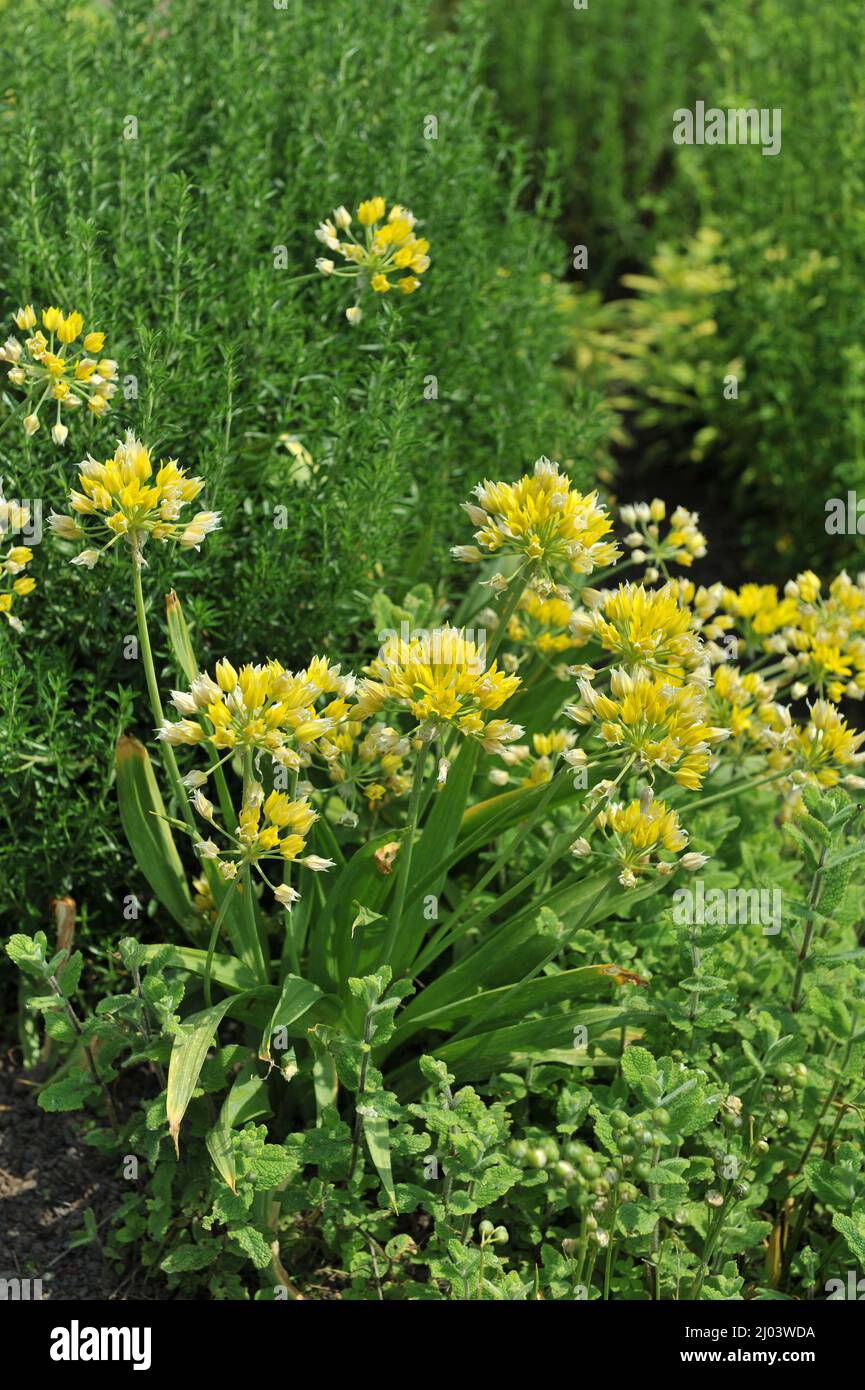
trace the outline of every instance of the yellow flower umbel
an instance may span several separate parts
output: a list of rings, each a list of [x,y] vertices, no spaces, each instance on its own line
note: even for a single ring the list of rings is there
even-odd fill
[[[712,684],[706,695],[707,708],[715,724],[729,730],[733,738],[756,742],[760,741],[766,727],[771,727],[774,722],[774,702],[777,691],[776,685],[762,678],[758,672],[742,673],[738,667],[720,663],[714,670]]]
[[[113,458],[101,463],[89,457],[80,464],[79,489],[70,492],[71,515],[51,513],[48,524],[60,538],[75,541],[87,538],[95,527],[105,540],[100,548],[87,548],[74,557],[72,563],[92,568],[103,554],[121,538],[128,542],[138,563],[143,563],[142,550],[147,538],[164,543],[175,539],[182,547],[198,549],[206,535],[219,526],[219,513],[200,511],[188,520],[180,520],[183,509],[197,497],[204,486],[203,478],[189,476],[174,460],[161,461],[154,471],[149,450],[130,432],[118,444]]]
[[[653,868],[664,876],[675,869],[675,860],[660,858],[663,850],[673,857],[687,846],[688,836],[679,823],[676,811],[668,808],[663,801],[653,799],[649,790],[643,796],[626,804],[615,803],[599,812],[595,822],[609,846],[608,851],[598,851],[598,856],[612,858],[619,869],[618,879],[622,886],[629,889],[637,886],[638,878]],[[588,842],[582,839],[572,846],[572,852],[580,857],[593,852]]]
[[[638,564],[646,563],[665,572],[667,562],[673,562],[684,567],[690,567],[694,559],[702,558],[707,554],[706,539],[699,529],[699,516],[680,506],[673,511],[667,533],[662,536],[660,525],[666,518],[666,504],[656,497],[650,504],[642,503],[627,505],[620,508],[620,519],[632,529],[625,538],[625,544],[631,549],[633,561]]]
[[[318,750],[324,759],[329,774],[346,806],[340,823],[351,825],[357,824],[357,816],[353,809],[355,793],[361,793],[371,810],[407,793],[412,780],[406,769],[406,761],[411,751],[411,741],[389,725],[375,722],[364,732],[360,720],[346,720],[320,740]]]
[[[624,583],[615,590],[600,591],[597,609],[586,619],[604,649],[612,653],[630,671],[642,666],[680,681],[686,672],[695,672],[706,665],[701,639],[694,629],[692,611],[680,601],[680,590],[674,582],[657,589],[646,589],[642,584]]]
[[[611,671],[610,695],[599,693],[586,679],[579,682],[582,704],[568,709],[569,715],[582,725],[600,720],[599,735],[607,745],[621,748],[635,755],[638,765],[648,772],[659,770],[669,773],[677,783],[689,789],[698,790],[708,769],[711,747],[729,737],[729,730],[709,725],[702,691],[694,685],[675,686],[641,668],[632,675],[620,667]]]
[[[0,348],[0,360],[9,364],[7,375],[11,384],[25,392],[27,408],[22,427],[27,435],[32,435],[40,428],[39,412],[44,403],[56,416],[50,433],[55,444],[65,444],[69,429],[63,418],[84,406],[97,417],[104,413],[116,391],[117,362],[101,356],[105,338],[104,332],[85,332],[82,314],[75,311],[66,314],[54,306],[43,310],[39,327],[36,311],[28,304],[12,316],[18,330],[26,335],[23,340],[11,335]]]
[[[508,640],[525,651],[536,653],[545,661],[583,646],[588,637],[573,626],[577,611],[568,590],[557,588],[545,595],[530,587],[523,592],[507,629]],[[557,666],[556,673],[567,679],[567,670]]]
[[[809,708],[809,721],[803,726],[796,726],[791,729],[786,748],[795,766],[806,774],[807,778],[823,787],[833,787],[844,777],[850,786],[860,788],[865,784],[856,771],[865,761],[865,751],[859,751],[865,739],[865,732],[856,733],[848,725],[833,704],[825,700],[816,700]]]
[[[723,598],[724,609],[736,619],[736,631],[743,637],[748,652],[771,651],[783,652],[787,650],[787,641],[782,631],[797,621],[797,607],[795,599],[791,597],[779,598],[776,586],[747,583],[738,590],[725,590]]]
[[[383,198],[375,197],[360,203],[355,216],[361,230],[359,236],[352,230],[353,218],[345,207],[336,208],[332,219],[327,219],[316,229],[316,237],[330,251],[341,256],[345,264],[340,268],[328,257],[317,258],[316,267],[324,276],[350,277],[357,280],[357,301],[345,312],[349,322],[356,325],[363,315],[358,302],[365,289],[383,296],[395,288],[404,295],[410,295],[420,287],[420,276],[430,267],[429,242],[415,234],[416,219],[410,210],[400,205],[393,205],[385,218],[386,204]]]
[[[478,504],[466,503],[464,507],[471,521],[479,528],[475,533],[476,546],[457,546],[451,551],[456,559],[475,564],[487,554],[516,555],[535,566],[541,574],[549,576],[560,570],[588,576],[596,568],[613,564],[619,553],[614,541],[604,539],[612,529],[612,520],[594,492],[585,496],[572,486],[569,477],[559,471],[558,465],[545,458],[536,461],[533,474],[524,475],[516,484],[484,481],[474,489]]]
[[[796,606],[795,622],[785,632],[789,652],[782,663],[794,682],[793,694],[798,697],[810,690],[837,703],[843,698],[862,698],[865,693],[865,576],[860,576],[855,584],[844,571],[832,581],[827,594],[823,595],[821,580],[810,571],[799,575],[785,587],[786,601],[792,600]]]
[[[350,717],[359,720],[391,708],[410,712],[418,726],[452,726],[462,734],[478,738],[487,752],[497,752],[522,735],[522,728],[502,719],[486,719],[487,714],[500,708],[521,684],[518,676],[500,672],[495,661],[487,670],[481,650],[459,630],[446,626],[407,641],[395,636],[389,639],[365,671],[368,678],[358,683],[357,702],[350,710]]]
[[[577,737],[573,731],[561,729],[545,734],[535,733],[532,737],[532,751],[535,757],[531,758],[528,773],[521,779],[521,784],[526,787],[541,785],[551,781],[556,757],[569,752],[574,746]]]
[[[266,795],[260,783],[251,781],[246,790],[236,832],[228,830],[217,821],[215,808],[199,789],[191,798],[192,807],[226,842],[223,848],[210,838],[197,840],[194,847],[202,860],[214,862],[223,880],[233,880],[245,868],[254,868],[271,888],[280,904],[288,910],[299,898],[299,893],[286,885],[273,886],[261,865],[268,860],[280,861],[284,864],[298,862],[304,867],[319,872],[332,867],[333,861],[314,855],[302,857],[308,833],[318,817],[305,797],[293,799],[276,789]]]
[[[22,621],[13,610],[18,600],[31,594],[36,589],[36,580],[25,572],[33,557],[33,551],[29,546],[14,544],[7,547],[4,543],[9,534],[21,530],[28,525],[29,517],[28,509],[13,501],[6,501],[0,492],[0,614],[14,631],[20,633],[25,629]]]
[[[172,745],[194,745],[207,741],[220,752],[267,753],[281,765],[295,772],[308,763],[310,748],[345,717],[347,706],[345,695],[353,693],[353,678],[340,676],[340,668],[316,657],[305,670],[295,673],[285,670],[277,661],[241,667],[239,671],[225,658],[216,664],[215,679],[206,673],[199,674],[188,692],[173,691],[171,700],[182,718],[175,722],[165,721],[157,736]],[[319,710],[316,703],[324,696],[334,696]]]

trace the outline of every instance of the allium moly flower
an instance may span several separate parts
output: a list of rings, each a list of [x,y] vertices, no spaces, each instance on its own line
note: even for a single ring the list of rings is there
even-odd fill
[[[782,630],[795,624],[797,617],[797,600],[791,596],[779,597],[776,586],[747,583],[738,590],[724,589],[723,607],[736,621],[736,630],[743,638],[748,652],[761,651],[786,650],[788,646]],[[781,635],[780,643],[772,639],[777,635]]]
[[[24,631],[24,625],[16,611],[19,600],[28,596],[36,589],[36,580],[25,572],[33,558],[33,551],[28,545],[6,545],[5,541],[9,534],[20,530],[27,526],[29,519],[28,509],[17,502],[5,500],[0,492],[0,613],[11,629],[18,633]]]
[[[624,539],[632,554],[632,559],[637,563],[648,563],[663,570],[669,561],[689,568],[695,559],[703,558],[707,554],[706,539],[699,529],[699,516],[680,505],[672,514],[666,532],[662,533],[661,526],[666,517],[666,503],[656,497],[652,502],[626,505],[620,509],[621,520],[632,529]]]
[[[553,587],[549,593],[544,594],[529,586],[521,596],[507,629],[508,640],[527,651],[534,652],[547,659],[578,648],[588,640],[586,634],[573,626],[577,610],[568,590]]]
[[[846,775],[855,775],[865,761],[865,751],[860,751],[865,740],[865,732],[856,732],[850,728],[835,706],[827,700],[819,699],[809,706],[809,719],[803,726],[793,726],[786,748],[795,767],[805,773],[808,779],[824,787],[833,787]]]
[[[549,576],[560,570],[584,575],[614,562],[619,553],[614,541],[604,539],[612,529],[612,521],[605,507],[599,504],[596,491],[585,496],[572,486],[570,478],[559,471],[558,465],[545,458],[536,461],[533,474],[526,474],[515,483],[485,481],[473,489],[478,503],[465,503],[464,507],[471,521],[479,528],[475,533],[476,546],[457,546],[452,552],[456,559],[475,564],[487,554],[515,555],[535,563],[539,572]]]
[[[395,203],[388,212],[383,197],[374,197],[360,203],[354,218],[344,206],[336,209],[332,218],[320,223],[315,236],[329,251],[341,257],[345,265],[339,268],[331,257],[320,257],[315,264],[321,275],[356,278],[359,298],[367,288],[376,294],[385,295],[395,288],[404,295],[410,295],[420,287],[420,276],[430,267],[429,242],[415,233],[416,219],[409,209]],[[363,313],[356,304],[345,312],[350,323],[358,323]],[[355,218],[359,229],[354,230]]]
[[[721,663],[714,670],[712,684],[706,695],[707,707],[715,724],[728,729],[734,738],[744,737],[749,741],[760,741],[765,728],[774,723],[774,703],[777,692],[777,685],[762,678],[758,672],[742,673],[739,667]]]
[[[62,418],[83,407],[98,416],[104,413],[117,389],[117,362],[102,356],[105,333],[94,331],[84,332],[83,316],[76,311],[65,313],[54,306],[42,310],[40,328],[37,313],[29,304],[12,315],[16,328],[26,336],[22,340],[13,335],[0,345],[0,360],[8,364],[7,377],[11,384],[24,392],[27,406],[22,428],[31,436],[40,428],[39,410],[55,413],[51,434],[54,443],[63,444],[68,436],[68,426]]]
[[[278,763],[295,772],[307,761],[310,748],[344,718],[347,710],[346,696],[354,693],[353,677],[340,675],[340,667],[330,665],[325,658],[315,658],[305,670],[293,673],[274,660],[262,665],[244,665],[238,670],[225,658],[216,664],[214,678],[204,672],[195,679],[189,691],[173,691],[171,699],[181,717],[177,722],[165,721],[157,737],[173,745],[196,745],[207,740],[218,750],[269,754]],[[325,696],[334,696],[319,708],[319,703]]]
[[[223,845],[218,845],[211,839],[196,842],[201,859],[214,861],[221,876],[227,880],[233,879],[246,867],[253,867],[273,890],[278,902],[289,910],[301,895],[286,885],[273,886],[261,865],[269,860],[300,864],[318,873],[332,867],[332,861],[313,854],[303,857],[308,833],[318,817],[305,797],[293,798],[275,789],[266,796],[260,783],[252,782],[246,789],[236,832],[229,831],[218,822],[214,807],[199,790],[191,799],[192,808],[222,837]]]
[[[729,737],[730,730],[709,725],[702,689],[694,685],[676,686],[642,668],[631,674],[622,668],[614,668],[611,673],[610,695],[601,694],[586,679],[578,682],[583,704],[568,709],[569,716],[583,724],[600,721],[597,732],[604,742],[635,755],[639,767],[650,773],[659,770],[669,773],[677,783],[689,789],[698,790],[708,769],[711,747]]]
[[[367,677],[358,683],[357,698],[349,717],[359,720],[386,710],[408,710],[418,725],[451,725],[463,734],[480,739],[485,750],[496,753],[522,735],[522,728],[502,719],[486,719],[487,714],[500,708],[521,684],[518,676],[503,673],[494,661],[487,670],[480,648],[459,630],[446,626],[405,641],[397,636],[390,637],[372,663],[364,669]]]
[[[539,733],[533,734],[531,751],[534,755],[531,759],[528,772],[521,780],[522,785],[528,787],[542,785],[550,781],[553,775],[555,761],[556,757],[570,752],[574,747],[576,736],[572,730],[558,729],[545,734]]]
[[[626,583],[613,590],[601,591],[599,606],[587,615],[586,622],[605,650],[611,652],[623,666],[631,670],[644,666],[654,672],[681,679],[685,672],[694,672],[706,663],[700,636],[694,629],[692,611],[680,602],[680,590],[674,582],[657,589],[647,589],[642,584]]]
[[[793,601],[796,606],[796,619],[785,631],[787,654],[784,665],[795,685],[794,694],[810,690],[837,703],[843,698],[862,698],[865,693],[865,575],[854,583],[845,571],[834,579],[825,593],[820,579],[809,571],[799,575],[785,586],[786,602]]]
[[[660,873],[669,873],[674,866],[673,861],[661,859],[661,851],[676,856],[688,843],[688,835],[680,825],[676,811],[649,796],[622,803],[614,803],[599,812],[595,822],[608,844],[607,856],[611,856],[619,867],[619,883],[626,888],[636,887],[640,876],[653,868]],[[574,850],[578,857],[586,855],[588,844],[582,840]]]
[[[51,513],[48,524],[61,539],[76,541],[92,538],[103,540],[100,548],[87,547],[71,561],[91,569],[103,554],[122,538],[129,543],[137,560],[142,563],[142,549],[148,538],[165,543],[175,539],[182,547],[199,549],[204,537],[219,526],[220,513],[200,511],[183,520],[180,513],[202,492],[204,480],[190,475],[173,460],[162,461],[154,468],[149,450],[130,432],[118,443],[113,458],[101,463],[88,456],[79,467],[80,490],[71,490],[69,498],[73,515]]]
[[[365,797],[369,808],[373,809],[394,797],[401,797],[410,790],[411,777],[407,767],[407,759],[411,751],[411,741],[397,730],[383,723],[375,722],[366,729],[360,720],[346,720],[319,741],[318,750],[325,761],[328,773],[343,800],[349,805],[356,791]]]

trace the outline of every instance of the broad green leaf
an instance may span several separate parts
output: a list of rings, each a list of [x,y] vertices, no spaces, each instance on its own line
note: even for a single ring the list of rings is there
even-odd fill
[[[849,1249],[860,1267],[865,1269],[865,1209],[860,1208],[854,1210],[851,1216],[836,1212],[833,1217],[833,1226],[843,1237]]]
[[[242,1065],[234,1080],[222,1108],[221,1117],[229,1128],[241,1127],[251,1120],[267,1117],[272,1113],[268,1092],[266,1078],[259,1074],[258,1062],[253,1058]]]
[[[453,763],[444,787],[436,794],[414,849],[405,910],[390,963],[397,975],[413,958],[430,925],[423,914],[416,887],[426,880],[430,882],[424,894],[439,894],[445,878],[443,864],[456,842],[479,755],[479,745],[475,739],[465,739]]]
[[[546,1007],[593,994],[598,998],[608,994],[617,974],[617,967],[606,964],[597,964],[559,972],[548,976],[542,976],[515,987],[508,985],[478,993],[447,1003],[431,1013],[427,1011],[414,1016],[408,1024],[396,1028],[392,1042],[395,1047],[421,1028],[440,1028],[452,1032],[467,1027],[472,1034],[501,1026],[504,1022],[523,1018]],[[471,1026],[476,1019],[478,1028]]]
[[[492,1072],[517,1069],[532,1062],[551,1060],[568,1063],[573,1066],[615,1064],[620,1030],[631,1022],[639,1024],[648,1017],[646,1012],[632,1012],[613,1005],[594,1005],[496,1029],[435,1046],[436,1055],[454,1074],[458,1084],[487,1079]],[[416,1062],[412,1060],[385,1076],[387,1086],[399,1093],[401,1100],[413,1097],[427,1084]],[[573,1044],[576,1025],[586,1027],[589,1046],[578,1051]],[[609,1040],[609,1057],[597,1049],[605,1040]]]
[[[256,1268],[262,1269],[270,1265],[273,1256],[273,1252],[270,1245],[255,1227],[247,1226],[231,1228],[228,1233],[228,1242],[248,1257]]]
[[[400,1026],[406,1025],[420,1015],[429,1013],[453,1002],[467,998],[482,989],[487,990],[519,980],[546,958],[555,939],[538,930],[540,907],[546,903],[563,921],[566,928],[577,923],[603,885],[606,876],[598,875],[590,878],[566,880],[549,893],[515,914],[504,923],[487,928],[481,944],[461,957],[409,1002],[400,1015]],[[590,912],[582,925],[591,926],[595,918]]]

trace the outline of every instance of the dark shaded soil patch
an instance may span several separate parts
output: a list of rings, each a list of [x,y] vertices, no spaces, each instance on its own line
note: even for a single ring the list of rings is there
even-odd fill
[[[42,1280],[42,1298],[56,1300],[152,1299],[166,1296],[164,1290],[144,1285],[132,1262],[127,1270],[105,1259],[96,1243],[70,1249],[70,1240],[84,1229],[86,1208],[91,1207],[101,1234],[128,1187],[110,1163],[82,1142],[77,1116],[47,1113],[39,1108],[31,1076],[20,1071],[10,1057],[0,1059],[0,1278]]]

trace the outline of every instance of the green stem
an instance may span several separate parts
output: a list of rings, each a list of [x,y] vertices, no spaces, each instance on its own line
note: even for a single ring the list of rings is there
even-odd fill
[[[773,782],[782,777],[789,775],[789,769],[784,769],[764,776],[731,784],[724,790],[707,797],[703,797],[689,801],[688,806],[689,811],[702,810],[708,806],[738,794]]]
[[[233,892],[240,881],[236,878],[230,885],[219,908],[212,927],[208,945],[203,982],[203,987],[205,1003],[208,1008],[212,1006],[211,987],[211,977],[213,958],[220,929],[224,921]]]
[[[569,830],[564,836],[558,838],[545,859],[496,900],[494,908],[498,910],[524,891],[541,875],[560,859],[568,844],[581,837],[598,816],[606,803],[608,798],[599,797],[595,805],[573,831]],[[447,933],[437,942],[433,959],[454,942],[458,935],[463,936],[485,920],[492,909],[482,909],[461,926],[459,933],[452,932],[451,926],[460,916],[460,907],[444,925]],[[620,771],[613,783],[611,789],[619,785],[633,765],[636,756],[632,756]],[[414,969],[416,974],[430,963],[428,948],[421,960],[416,963]]]
[[[499,620],[491,641],[486,648],[486,666],[491,665],[499,648],[506,637],[509,623],[517,608],[519,602],[532,574],[533,567],[529,565],[523,573],[517,570],[512,577],[507,592],[507,598],[499,616]]]
[[[389,963],[401,924],[404,910],[419,814],[424,772],[429,745],[424,741],[416,756],[406,827],[399,858],[399,872],[380,963]]]
[[[816,918],[816,913],[822,889],[822,880],[826,859],[826,847],[821,850],[818,863],[813,876],[808,905],[808,914],[802,944],[797,956],[797,966],[794,978],[790,1010],[794,1013],[800,1008],[803,976],[811,944]]]

